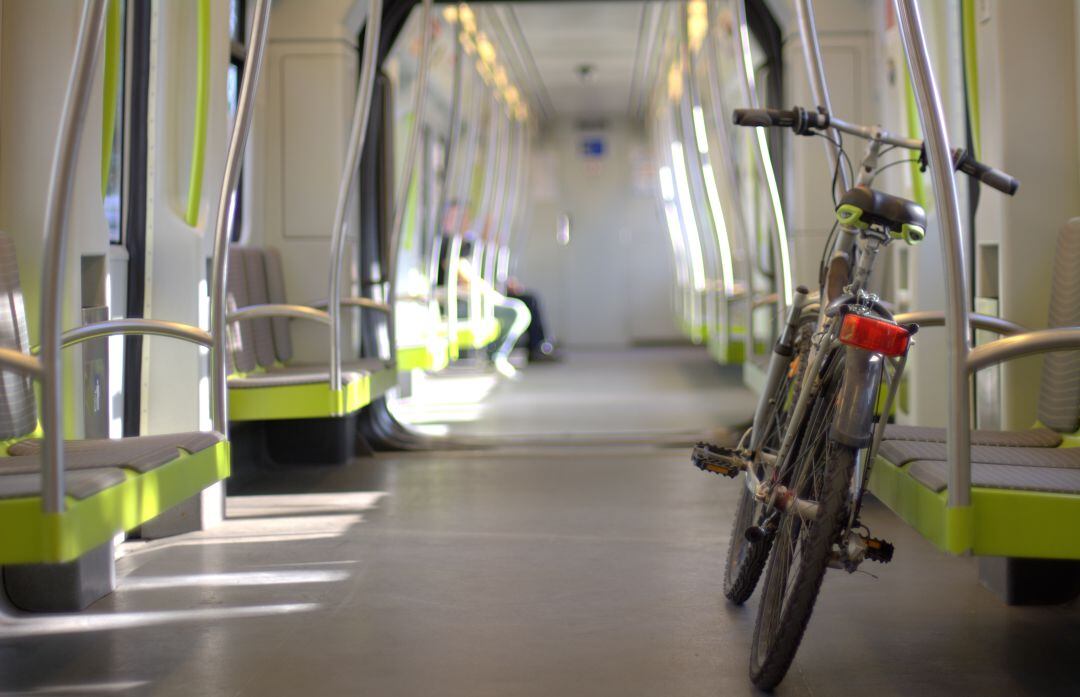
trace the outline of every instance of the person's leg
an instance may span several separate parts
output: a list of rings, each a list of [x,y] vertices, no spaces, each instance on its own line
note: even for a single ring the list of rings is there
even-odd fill
[[[531,314],[532,320],[527,332],[527,345],[531,361],[544,354],[543,349],[547,336],[544,326],[539,301],[535,294],[528,292],[519,293],[509,295],[523,302]]]
[[[509,377],[517,373],[509,361],[509,357],[518,340],[531,324],[532,316],[526,304],[519,299],[501,296],[495,309],[502,308],[511,317],[505,334],[492,357],[496,368],[501,373]]]

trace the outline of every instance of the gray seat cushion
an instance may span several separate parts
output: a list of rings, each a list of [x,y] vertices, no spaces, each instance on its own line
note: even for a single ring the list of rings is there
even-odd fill
[[[141,472],[146,472],[175,460],[185,453],[196,453],[211,447],[224,440],[221,434],[213,432],[193,432],[114,439],[96,439],[65,442],[65,469],[74,470],[108,467],[121,467]],[[0,459],[0,472],[11,473],[29,473],[40,471],[41,440],[34,439],[20,442],[9,447],[10,457]]]
[[[369,374],[385,370],[392,369],[393,362],[376,358],[367,358],[363,359],[353,359],[342,362],[342,370],[364,374]],[[309,373],[319,371],[326,372],[326,363],[291,363],[283,366],[276,366],[267,369],[267,373],[278,374]]]
[[[100,468],[91,470],[71,471],[65,472],[65,495],[81,500],[124,482],[126,478],[122,470],[114,468]],[[7,474],[0,470],[0,500],[41,496],[42,486],[40,473],[25,473]],[[17,458],[4,458],[8,460]]]
[[[971,432],[971,445],[979,445],[1021,447],[1042,447],[1053,448],[1062,444],[1062,435],[1048,428],[1036,428],[1031,430],[1014,431],[975,430]],[[946,443],[946,432],[944,428],[917,426],[887,425],[885,440],[916,441],[942,443]]]
[[[1080,494],[1080,469],[1068,469],[1052,467],[1023,466],[981,463],[972,463],[972,484],[977,487],[1000,489],[1073,494]],[[911,463],[907,471],[914,479],[933,491],[940,492],[946,489],[948,472],[946,462],[919,460]]]
[[[271,372],[251,374],[243,377],[230,377],[228,383],[229,389],[245,389],[329,383],[330,377],[329,371],[318,368],[307,368],[299,367],[277,369]],[[352,384],[360,381],[365,374],[355,371],[343,371],[342,378],[344,384]]]
[[[1032,448],[982,445],[971,447],[971,462],[977,463],[1061,468],[1080,468],[1080,448]],[[917,441],[890,441],[883,441],[878,454],[895,465],[902,465],[919,460],[944,461],[948,460],[946,445],[942,443],[929,443]]]

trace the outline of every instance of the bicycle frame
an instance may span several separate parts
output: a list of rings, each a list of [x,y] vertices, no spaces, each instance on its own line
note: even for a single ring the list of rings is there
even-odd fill
[[[754,464],[746,470],[746,486],[757,499],[766,503],[765,517],[774,509],[807,519],[817,515],[817,502],[801,499],[786,487],[795,442],[811,407],[820,394],[820,380],[826,359],[840,347],[838,317],[843,306],[854,305],[874,314],[892,318],[874,296],[865,290],[879,253],[891,240],[888,234],[841,225],[830,253],[830,259],[856,247],[855,265],[847,265],[842,294],[829,298],[830,279],[826,277],[819,292],[821,300],[815,332],[807,358],[808,364],[777,453],[773,459],[761,452],[762,427],[778,404],[771,403],[772,393],[790,368],[794,353],[788,350],[802,313],[809,305],[805,292],[798,294],[789,314],[787,324],[774,350],[767,375],[766,386],[756,411],[750,445]],[[837,422],[842,433],[846,422],[853,424],[852,432],[859,433],[872,426],[872,430],[853,445],[860,447],[852,480],[848,522],[844,528],[841,549],[846,549],[862,501],[874,456],[883,437],[887,418],[876,418],[875,407],[886,365],[891,367],[883,415],[891,412],[906,361],[906,355],[882,361],[882,357],[867,350],[849,347],[845,368],[852,383],[849,395],[843,395]],[[839,131],[870,140],[855,183],[868,187],[873,181],[884,144],[920,151],[922,142],[893,136],[881,129],[853,125],[832,118],[829,123]],[[758,470],[761,464],[771,464],[771,472],[759,479]]]

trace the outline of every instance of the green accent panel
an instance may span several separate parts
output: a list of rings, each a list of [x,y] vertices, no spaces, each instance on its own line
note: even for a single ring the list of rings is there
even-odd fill
[[[921,242],[926,237],[925,229],[920,226],[906,223],[902,225],[901,234],[901,238],[910,246],[914,246]]]
[[[117,102],[121,80],[121,15],[120,0],[110,0],[108,4],[105,31],[104,64],[104,77],[102,111],[101,188],[103,200],[106,195],[116,128]]]
[[[972,487],[971,507],[950,508],[946,504],[946,492],[934,493],[910,477],[903,469],[878,456],[871,473],[870,490],[892,510],[943,551],[960,554],[970,551],[977,556],[999,556],[1023,558],[1080,559],[1080,536],[1074,532],[1080,524],[1080,496],[1076,495]]]
[[[977,30],[975,0],[961,0],[962,13],[963,56],[965,89],[968,109],[970,134],[974,152],[973,156],[978,160],[981,150],[981,130],[977,44]]]
[[[210,70],[210,43],[211,25],[210,0],[199,0],[197,14],[198,29],[197,34],[196,95],[194,110],[194,125],[185,222],[192,227],[197,226],[202,189],[202,185],[205,163],[207,128],[209,108]]]
[[[118,533],[130,530],[189,498],[209,486],[228,477],[230,472],[230,443],[222,442],[200,452],[188,455],[141,475],[129,470],[125,482],[82,500],[68,499],[64,513],[43,513],[40,497],[0,500],[0,529],[19,532],[0,537],[0,564],[59,563],[73,560],[104,543]]]
[[[499,321],[493,318],[460,323],[457,330],[456,345],[476,349],[480,349],[486,347],[497,339],[501,331]]]
[[[868,224],[861,220],[864,211],[860,208],[852,204],[842,204],[836,210],[836,218],[840,224],[861,229],[867,228]]]
[[[434,363],[434,356],[427,346],[421,345],[422,346],[399,347],[397,351],[397,359],[400,371],[408,371],[416,369],[429,370]]]
[[[262,387],[229,388],[229,421],[261,421],[286,419],[338,417],[357,412],[371,402],[371,377],[366,375],[338,390],[331,390],[328,382],[297,385],[270,385]]]

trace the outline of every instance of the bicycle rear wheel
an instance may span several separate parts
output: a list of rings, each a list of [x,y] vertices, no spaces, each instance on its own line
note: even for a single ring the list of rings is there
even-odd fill
[[[850,481],[853,473],[856,450],[831,440],[829,436],[837,393],[840,388],[842,372],[842,352],[833,357],[831,367],[800,434],[788,485],[800,498],[816,502],[818,506],[814,519],[804,519],[793,512],[782,516],[766,574],[751,650],[750,675],[752,681],[759,689],[770,690],[780,683],[791,665],[811,615],[837,537],[846,517]]]

